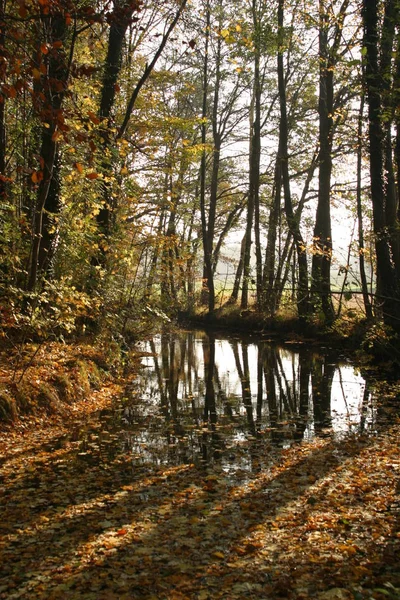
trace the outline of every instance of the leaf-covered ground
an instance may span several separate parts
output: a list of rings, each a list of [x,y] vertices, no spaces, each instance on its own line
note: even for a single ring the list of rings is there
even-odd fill
[[[142,599],[173,600],[308,598],[333,599],[400,598],[400,529],[399,524],[400,424],[394,415],[394,424],[372,436],[353,436],[340,440],[321,438],[282,450],[262,443],[252,447],[252,470],[245,473],[239,469],[228,473],[217,467],[137,465],[114,433],[107,431],[95,408],[112,404],[121,391],[110,384],[75,406],[75,416],[63,424],[58,421],[30,423],[30,427],[0,433],[0,566],[0,599],[61,600],[73,599],[114,600]],[[243,443],[238,449],[242,454],[248,450]],[[111,444],[106,452],[107,435]]]

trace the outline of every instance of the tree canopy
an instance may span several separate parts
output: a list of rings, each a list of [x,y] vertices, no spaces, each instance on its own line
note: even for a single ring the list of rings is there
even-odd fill
[[[350,1],[264,0],[205,0],[156,3],[126,0],[0,0],[0,307],[3,327],[27,326],[35,330],[70,331],[112,321],[119,335],[146,310],[161,310],[168,314],[204,307],[211,315],[226,302],[272,317],[288,307],[304,320],[332,325],[347,301],[369,319],[381,319],[395,331],[399,331],[400,271],[399,206],[400,139],[399,114],[399,6],[397,0]]]

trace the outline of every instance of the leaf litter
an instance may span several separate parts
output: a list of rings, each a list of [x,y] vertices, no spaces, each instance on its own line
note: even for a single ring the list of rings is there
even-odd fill
[[[20,432],[0,435],[1,463],[0,486],[1,531],[0,546],[0,599],[58,600],[81,598],[89,600],[136,599],[195,600],[250,598],[329,599],[400,598],[400,484],[399,419],[371,434],[353,434],[340,439],[325,436],[284,448],[274,446],[262,438],[229,445],[229,460],[240,467],[227,470],[217,461],[207,464],[191,462],[144,460],[147,441],[141,434],[149,421],[138,419],[131,436],[145,440],[133,452],[122,433],[110,428],[106,410],[95,412],[95,406],[115,406],[119,415],[121,390],[110,385],[96,392],[95,400],[81,404],[74,416],[64,423],[45,422]],[[244,456],[251,454],[252,469],[240,468]],[[141,400],[136,398],[138,415]]]

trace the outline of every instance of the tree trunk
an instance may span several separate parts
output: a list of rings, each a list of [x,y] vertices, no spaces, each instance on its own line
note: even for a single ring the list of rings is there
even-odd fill
[[[274,185],[272,203],[269,215],[267,241],[265,256],[263,279],[263,297],[262,306],[269,316],[273,316],[276,310],[275,277],[276,249],[276,243],[278,226],[278,222],[281,205],[282,177],[281,162],[281,148],[278,147],[278,152],[276,158],[274,180]]]
[[[238,265],[236,271],[234,283],[232,293],[228,302],[228,304],[232,305],[237,303],[239,297],[240,285],[242,277],[243,271],[244,259],[244,255],[246,240],[246,232],[242,239],[241,243],[241,247],[239,260]]]
[[[34,290],[36,286],[39,272],[44,266],[46,258],[43,251],[39,264],[40,251],[43,235],[44,211],[48,208],[53,210],[54,206],[49,206],[53,199],[49,194],[51,189],[56,166],[58,122],[59,114],[65,94],[69,73],[65,55],[63,48],[58,48],[42,58],[47,74],[43,77],[44,95],[45,99],[41,111],[40,117],[44,123],[41,135],[40,164],[41,168],[35,176],[39,182],[33,224],[33,236],[27,286],[27,290]],[[49,17],[46,13],[42,15],[43,25],[51,42],[64,44],[67,26],[65,16],[62,12],[56,12]],[[46,236],[51,238],[51,234],[47,231]]]
[[[205,222],[206,229],[205,236],[207,240],[206,246],[209,256],[206,260],[206,252],[204,252],[203,281],[205,284],[202,289],[202,303],[208,304],[209,312],[213,313],[214,309],[215,299],[210,297],[211,293],[210,290],[214,290],[214,276],[217,261],[213,251],[214,243],[216,214],[218,191],[220,161],[221,141],[221,137],[218,127],[218,118],[219,98],[221,78],[220,66],[221,60],[221,49],[222,39],[220,34],[218,34],[216,52],[216,69],[211,121],[212,128],[213,144],[212,167],[211,174],[210,193],[208,209],[208,215],[206,215]],[[204,111],[203,115],[205,118],[207,111],[207,106],[203,107]],[[206,203],[204,197],[204,211]],[[204,71],[203,76],[207,77]],[[206,57],[207,62],[208,64],[208,57]],[[219,24],[219,32],[221,27]],[[205,95],[207,97],[207,89]]]
[[[364,107],[364,94],[362,94],[358,122],[358,131],[357,135],[358,139],[357,156],[357,189],[356,196],[357,208],[358,230],[359,263],[361,282],[362,291],[365,311],[367,319],[371,320],[373,316],[370,298],[368,291],[368,286],[365,269],[365,251],[364,240],[363,215],[361,199],[362,193],[362,157],[363,153],[362,136],[362,127]]]
[[[319,76],[319,102],[318,106],[319,118],[319,176],[318,199],[313,241],[312,276],[311,294],[315,303],[320,303],[327,325],[334,321],[334,311],[332,302],[330,274],[332,253],[332,238],[330,204],[332,164],[333,122],[334,86],[333,70],[336,59],[333,55],[333,50],[329,48],[329,32],[330,26],[328,13],[325,4],[325,0],[320,0],[319,6],[320,12],[319,35],[319,59],[320,63]]]
[[[200,169],[200,200],[201,224],[204,258],[205,277],[202,284],[207,286],[208,304],[208,310],[209,316],[213,316],[215,309],[215,299],[214,282],[212,264],[212,249],[209,244],[208,227],[208,223],[206,211],[206,173],[207,169],[206,158],[206,148],[205,150],[206,138],[207,99],[208,93],[209,62],[210,26],[211,22],[210,5],[210,0],[207,0],[206,15],[205,48],[205,53],[203,69],[203,89],[202,112],[201,141],[203,148]]]
[[[390,240],[387,228],[387,221],[384,166],[385,154],[384,142],[385,138],[382,120],[382,100],[381,96],[382,82],[379,61],[379,38],[378,17],[379,11],[378,0],[363,0],[364,45],[366,49],[365,64],[365,79],[368,102],[369,139],[371,195],[373,210],[373,222],[377,268],[378,299],[386,325],[391,325],[398,331],[400,327],[400,322],[397,317],[399,310],[399,282],[393,261]],[[383,30],[382,36],[386,35]]]
[[[249,301],[249,285],[251,273],[251,251],[253,223],[255,208],[259,201],[260,162],[261,148],[261,94],[260,71],[260,45],[261,25],[257,13],[255,0],[253,0],[252,7],[254,50],[254,78],[253,89],[252,110],[250,110],[250,121],[253,121],[254,114],[254,122],[250,122],[250,144],[249,189],[246,228],[246,237],[244,253],[243,274],[243,281],[241,301],[241,309],[247,309]],[[257,278],[257,287],[258,293],[261,293],[261,266],[260,255],[258,259]],[[260,249],[260,241],[258,240],[259,251]]]
[[[289,230],[295,242],[298,260],[299,278],[299,283],[297,295],[297,302],[298,314],[301,319],[306,318],[309,308],[308,273],[306,247],[301,234],[298,220],[294,214],[291,196],[288,160],[288,130],[286,100],[286,89],[284,77],[283,54],[283,16],[284,0],[279,0],[278,9],[278,41],[279,45],[277,61],[279,94],[280,100],[280,119],[279,136],[280,140],[279,145],[282,154],[280,158],[281,162],[285,209]]]
[[[6,132],[5,109],[6,98],[4,94],[1,94],[0,99],[0,203],[5,200],[7,193],[7,183],[5,171],[6,161]],[[4,83],[6,78],[7,63],[6,40],[6,24],[4,19],[5,5],[5,0],[0,0],[0,83]]]

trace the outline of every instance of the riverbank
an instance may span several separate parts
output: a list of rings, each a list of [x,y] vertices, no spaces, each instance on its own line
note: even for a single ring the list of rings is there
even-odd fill
[[[101,408],[103,399],[102,389],[115,387],[117,394],[121,393],[126,383],[124,376],[131,369],[133,376],[138,367],[138,358],[134,350],[122,352],[121,347],[115,342],[102,343],[89,337],[84,337],[71,342],[43,341],[24,343],[3,343],[0,352],[0,429],[25,429],[30,426],[73,418],[76,411],[95,410]],[[305,346],[331,348],[354,359],[365,368],[375,369],[377,378],[398,379],[398,366],[400,362],[400,351],[396,340],[377,324],[369,326],[363,321],[343,318],[329,329],[320,329],[315,324],[302,322],[295,318],[267,319],[253,310],[242,311],[236,308],[229,307],[217,311],[213,318],[201,313],[193,315],[179,313],[175,326],[173,322],[164,323],[159,320],[158,327],[172,330],[176,327],[191,327],[215,333],[224,332],[281,344],[290,344],[292,348]],[[90,408],[93,397],[94,406]]]
[[[24,433],[29,428],[60,426],[78,417],[83,419],[108,405],[113,397],[121,395],[126,383],[123,371],[127,374],[135,360],[134,352],[125,355],[123,365],[120,350],[116,345],[104,347],[88,338],[69,343],[51,341],[3,346],[0,352],[0,430]]]
[[[180,312],[177,318],[179,325],[186,327],[192,327],[213,332],[228,332],[251,336],[259,336],[263,339],[278,343],[288,343],[301,346],[305,344],[317,347],[322,346],[341,350],[356,356],[363,363],[381,363],[384,370],[388,372],[392,369],[394,377],[400,365],[400,341],[397,336],[378,321],[370,323],[365,319],[359,318],[350,311],[341,316],[330,326],[325,326],[315,321],[304,321],[295,316],[286,315],[269,318],[253,309],[242,310],[238,307],[224,306],[210,316],[206,311],[193,313]]]

